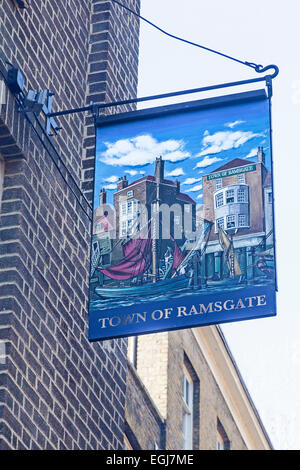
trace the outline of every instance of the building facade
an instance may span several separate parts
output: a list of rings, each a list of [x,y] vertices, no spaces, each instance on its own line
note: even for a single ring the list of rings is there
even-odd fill
[[[273,247],[273,217],[271,179],[270,174],[265,165],[265,159],[263,148],[258,147],[257,162],[253,162],[236,158],[209,174],[203,177],[203,213],[205,218],[214,224],[207,245],[204,270],[204,274],[207,279],[223,280],[231,275],[224,250],[220,241],[220,232],[225,233],[232,242],[240,268],[240,273],[245,280],[250,280],[261,274],[257,261],[264,252]]]
[[[51,128],[52,137],[45,130],[46,123],[43,112],[37,117],[31,113],[19,112],[21,95],[16,96],[8,86],[8,74],[12,67],[19,69],[25,79],[24,91],[49,89],[53,94],[52,112],[86,106],[92,101],[96,104],[135,97],[137,84],[139,21],[111,1],[97,0],[40,1],[28,2],[28,8],[20,8],[15,0],[8,0],[0,4],[0,59],[2,100],[0,108],[1,202],[0,253],[0,340],[4,350],[0,362],[0,449],[123,449],[124,412],[126,387],[126,339],[92,344],[88,340],[88,315],[87,311],[89,268],[89,253],[92,213],[93,172],[95,153],[94,117],[90,114],[79,113],[55,119],[61,130],[56,134]],[[139,0],[128,0],[125,4],[139,12]]]
[[[155,174],[151,175],[145,176],[129,184],[126,176],[120,178],[118,185],[117,191],[114,195],[114,205],[116,216],[116,226],[117,238],[126,237],[132,234],[132,230],[137,230],[140,228],[135,226],[135,221],[140,214],[142,205],[146,209],[147,213],[146,220],[148,221],[153,215],[153,204],[158,201],[161,212],[163,206],[172,209],[170,216],[170,225],[169,230],[171,235],[178,241],[184,242],[184,237],[181,228],[182,222],[184,215],[184,211],[190,210],[193,220],[196,216],[196,202],[190,197],[180,191],[180,185],[179,181],[172,181],[165,178],[164,171],[164,161],[161,157],[157,157],[155,164]],[[161,217],[164,217],[162,212]],[[163,238],[163,234],[160,234]]]
[[[222,332],[219,327],[213,326],[147,335],[129,339],[129,370],[127,380],[126,411],[126,436],[127,448],[180,450],[272,450],[272,444],[256,410]]]

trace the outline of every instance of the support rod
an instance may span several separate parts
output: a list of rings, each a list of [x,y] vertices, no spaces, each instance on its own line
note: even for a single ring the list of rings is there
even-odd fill
[[[81,112],[97,110],[99,112],[100,109],[130,104],[166,98],[208,91],[236,86],[244,85],[259,82],[265,81],[268,83],[270,82],[271,76],[267,75],[267,76],[244,80],[220,84],[185,90],[180,91],[161,94],[148,96],[139,98],[134,98],[118,101],[100,104],[93,104],[93,103],[88,106],[50,113],[47,116],[48,118],[55,117],[77,113]]]

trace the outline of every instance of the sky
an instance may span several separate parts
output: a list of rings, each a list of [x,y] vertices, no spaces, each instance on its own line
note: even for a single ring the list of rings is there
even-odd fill
[[[155,158],[161,156],[165,162],[165,177],[174,181],[180,181],[181,191],[192,197],[197,204],[202,205],[203,199],[202,176],[212,172],[235,158],[240,158],[250,162],[257,162],[258,146],[263,146],[265,155],[266,166],[270,170],[271,166],[269,110],[268,100],[247,103],[242,103],[224,107],[195,110],[178,114],[167,115],[136,121],[124,122],[98,128],[97,137],[97,152],[95,200],[95,209],[99,201],[99,192],[101,188],[105,188],[108,195],[107,203],[113,204],[113,194],[117,189],[117,182],[120,176],[126,175],[130,184],[145,175],[154,175]]]
[[[297,243],[300,226],[298,189],[300,169],[299,158],[300,86],[299,31],[300,3],[295,0],[254,0],[246,3],[239,0],[212,0],[205,2],[198,0],[142,0],[142,15],[170,33],[221,51],[242,60],[267,65],[274,63],[279,66],[280,72],[273,84],[272,114],[274,175],[275,217],[278,286],[277,301],[277,316],[222,325],[222,330],[236,361],[240,371],[275,449],[300,449],[300,303],[298,298],[300,253]],[[141,22],[138,97],[251,78],[259,76],[252,69],[224,58],[165,36],[150,26]],[[150,105],[169,104],[180,101],[178,97],[170,101],[156,102]],[[190,95],[191,100],[201,96]]]

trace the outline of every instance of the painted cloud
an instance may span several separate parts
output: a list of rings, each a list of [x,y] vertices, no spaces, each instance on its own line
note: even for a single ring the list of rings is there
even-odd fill
[[[219,153],[223,151],[228,150],[239,147],[244,144],[251,139],[262,134],[256,134],[250,131],[220,131],[215,133],[211,135],[207,130],[204,134],[204,137],[202,141],[203,147],[202,151],[195,156],[199,157]],[[196,166],[202,166],[201,164]]]
[[[163,159],[171,162],[175,162],[184,160],[190,156],[190,153],[184,149],[185,143],[183,140],[170,139],[165,141],[160,142],[150,135],[143,135],[127,139],[122,139],[112,143],[107,141],[105,145],[108,149],[101,153],[101,161],[106,164],[114,166],[140,166],[153,163],[158,156],[162,156]]]

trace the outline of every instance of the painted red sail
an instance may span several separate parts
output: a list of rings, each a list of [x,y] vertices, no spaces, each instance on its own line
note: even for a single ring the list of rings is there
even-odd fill
[[[144,273],[149,267],[151,262],[151,238],[138,238],[129,240],[124,247],[124,259],[115,265],[104,269],[99,268],[102,273],[112,279],[117,280],[124,280],[131,279],[139,275]]]
[[[173,274],[174,272],[184,259],[183,255],[181,251],[173,237],[171,235],[171,239],[174,243],[174,244],[173,263],[171,273]]]

